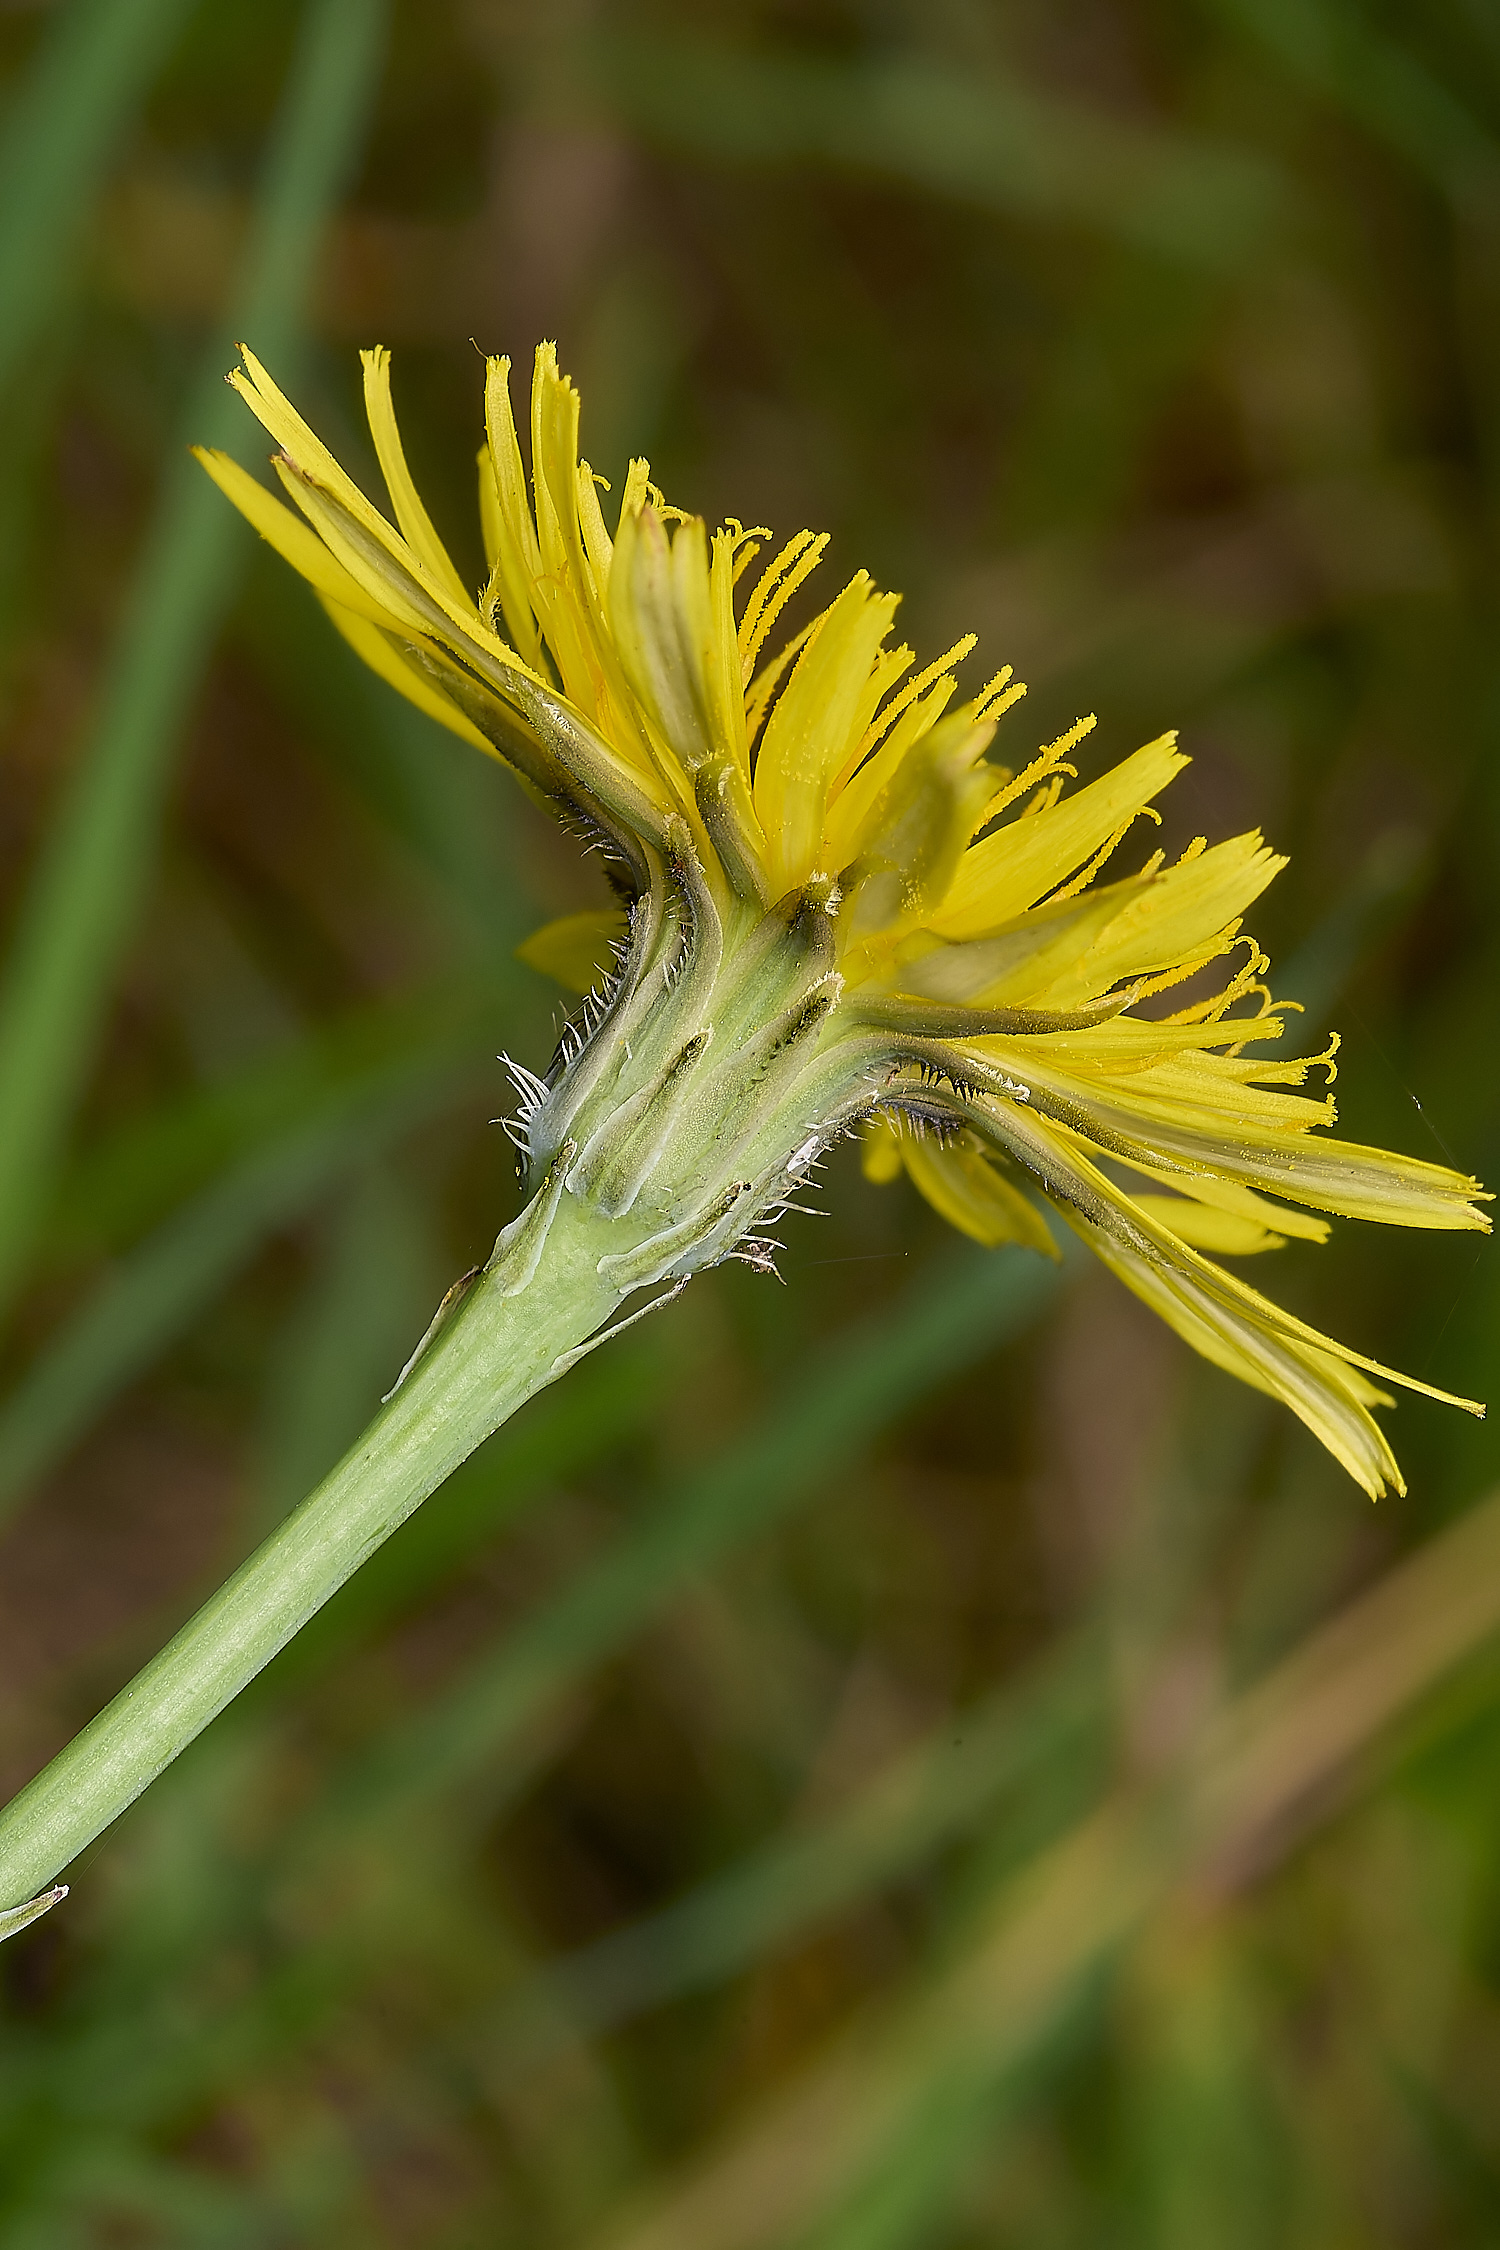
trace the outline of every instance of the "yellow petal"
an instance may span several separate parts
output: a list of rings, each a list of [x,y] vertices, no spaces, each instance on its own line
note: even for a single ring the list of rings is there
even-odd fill
[[[889,739],[871,754],[832,800],[825,821],[828,863],[839,871],[855,856],[856,840],[872,808],[902,764],[910,747],[940,719],[956,689],[956,679],[949,675],[938,677],[922,694],[907,702],[895,721]]]
[[[1052,984],[1118,913],[1147,878],[1137,878],[1021,914],[987,937],[952,944],[940,943],[906,963],[898,973],[897,988],[914,995],[951,1002],[1008,1005],[1027,1001]],[[946,918],[942,913],[929,917],[929,928],[942,926]]]
[[[1273,1201],[1238,1183],[1202,1174],[1186,1174],[1128,1159],[1131,1170],[1174,1187],[1177,1193],[1236,1217],[1258,1228],[1286,1237],[1295,1237],[1323,1244],[1331,1231],[1327,1220]],[[1207,1247],[1191,1235],[1184,1236],[1200,1247]]]
[[[579,396],[571,381],[559,372],[554,344],[542,344],[535,355],[531,419],[532,477],[540,571],[535,593],[548,643],[570,698],[591,715],[599,711],[601,674],[612,667],[618,674],[618,661],[594,599],[594,580],[585,555],[577,512]]]
[[[1184,1055],[1205,1057],[1225,1077],[1233,1077],[1237,1087],[1246,1069],[1258,1069],[1260,1063],[1213,1054],[1212,1049],[1233,1047],[1253,1036],[1256,1042],[1279,1039],[1284,1028],[1281,1018],[1265,1014],[1257,1019],[1186,1024],[1155,1021],[1121,1013],[1071,1031],[1045,1034],[1045,1046],[1035,1046],[1031,1034],[1006,1039],[1006,1052],[1035,1054],[1044,1062],[1053,1061],[1091,1073],[1127,1071],[1134,1075],[1149,1067]],[[1028,999],[1040,1012],[1080,1007],[1080,1000],[1070,994],[1065,1002],[1058,984],[1050,984]]]
[[[408,568],[402,552],[367,534],[360,518],[344,508],[339,497],[280,455],[272,461],[276,474],[345,575],[356,584],[365,605],[388,614],[394,628],[410,634],[440,633],[452,638],[451,625],[428,591]]]
[[[470,597],[434,527],[410,475],[394,412],[390,387],[390,353],[384,346],[361,352],[366,411],[379,462],[400,530],[415,554],[460,605],[469,606]]]
[[[404,659],[379,628],[365,616],[320,593],[323,607],[345,640],[366,665],[414,705],[443,726],[492,757],[500,757],[497,749],[462,711],[445,696],[438,687]]]
[[[994,732],[994,721],[976,722],[965,709],[928,730],[912,747],[873,806],[855,841],[856,860],[843,874],[850,893],[847,911],[851,930],[856,936],[914,918],[942,895],[972,831],[974,811],[992,791],[992,773],[981,761]]]
[[[388,558],[394,567],[421,588],[427,600],[463,634],[482,629],[477,611],[465,594],[455,598],[448,585],[431,571],[404,538],[370,502],[274,384],[253,353],[241,345],[245,369],[232,371],[229,380],[283,450],[275,465],[299,506],[307,513],[303,491],[319,488],[357,531],[365,548]],[[287,478],[287,463],[297,474]]]
[[[499,505],[488,445],[479,448],[476,458],[478,477],[478,501],[482,539],[487,568],[493,575],[500,554],[502,531]]]
[[[536,531],[526,496],[526,483],[509,396],[510,359],[491,357],[486,363],[485,412],[496,534],[491,581],[484,600],[488,616],[498,601],[513,646],[532,669],[541,672],[543,660],[534,603],[541,567]]]
[[[886,1185],[897,1179],[903,1170],[902,1131],[899,1120],[885,1113],[880,1113],[866,1121],[861,1131],[861,1166],[865,1178],[875,1184]]]
[[[845,589],[802,654],[766,726],[757,761],[754,790],[755,805],[772,854],[771,877],[773,896],[790,889],[820,868],[827,790],[849,747],[869,673],[895,612],[896,597],[877,593],[867,575],[861,572]]]
[[[1114,770],[1048,809],[1013,820],[972,846],[960,865],[952,889],[932,927],[951,938],[978,937],[1008,923],[1069,877],[1134,816],[1144,809],[1189,761],[1175,746],[1175,735],[1168,734],[1138,751]]]
[[[1374,1496],[1400,1479],[1384,1440],[1368,1415],[1369,1375],[1481,1416],[1484,1407],[1386,1367],[1313,1329],[1204,1258],[1104,1175],[1076,1146],[1029,1109],[1009,1101],[984,1099],[971,1107],[975,1122],[1014,1161],[1028,1167],[1075,1228],[1135,1292],[1146,1298],[1200,1351],[1286,1401]]]
[[[563,916],[542,927],[515,949],[517,957],[574,993],[586,993],[616,968],[616,947],[626,934],[626,916],[619,908],[604,908]]]
[[[1132,1193],[1131,1203],[1194,1248],[1223,1255],[1249,1255],[1285,1246],[1285,1238],[1254,1219],[1186,1197]]]
[[[1155,877],[1104,930],[1087,953],[1046,994],[1058,1007],[1105,990],[1124,979],[1144,975],[1191,960],[1221,937],[1226,943],[1235,922],[1288,862],[1267,849],[1257,831],[1225,842]]]
[[[245,367],[233,371],[228,380],[282,447],[274,467],[296,504],[372,599],[388,602],[411,621],[421,620],[421,630],[442,630],[504,654],[462,588],[457,595],[371,503],[275,385],[254,355],[241,344]]]
[[[989,1248],[1016,1242],[1055,1259],[1059,1254],[1040,1212],[979,1148],[961,1140],[945,1146],[930,1139],[920,1139],[904,1133],[900,1151],[907,1170],[923,1197],[954,1227]]]
[[[626,678],[686,773],[692,774],[716,755],[733,756],[730,743],[717,741],[708,677],[713,635],[707,543],[701,518],[679,525],[673,538],[653,508],[648,507],[621,521],[609,586],[609,620]]]
[[[599,489],[608,489],[607,481],[597,477],[586,461],[580,461],[577,476],[578,514],[595,605],[602,614],[606,606],[608,590],[613,564],[613,542],[605,524],[599,501]]]
[[[404,620],[368,594],[334,557],[309,525],[279,501],[225,452],[194,446],[193,453],[216,484],[254,527],[321,595],[376,624],[401,624]]]
[[[231,371],[228,380],[281,448],[301,468],[318,479],[360,519],[372,536],[383,542],[394,542],[397,536],[275,384],[253,353],[243,345],[239,346],[245,367]]]
[[[524,683],[556,701],[555,690],[527,670],[515,653],[483,626],[476,612],[468,621],[452,619],[446,603],[404,544],[393,550],[368,535],[361,520],[345,509],[338,497],[281,456],[273,463],[280,478],[340,566],[384,616],[389,629],[453,649],[485,677],[504,687]]]
[[[710,580],[711,648],[706,685],[716,738],[724,743],[748,790],[751,780],[744,696],[733,601],[737,567],[735,536],[722,529],[714,534]]]
[[[1071,1122],[1106,1149],[1148,1165],[1215,1174],[1336,1215],[1432,1230],[1489,1232],[1490,1220],[1475,1204],[1489,1199],[1476,1180],[1427,1161],[1332,1138],[1310,1138],[1308,1128],[1324,1114],[1320,1103],[1238,1085],[1229,1109],[1220,1090],[1214,1103],[1212,1080],[1195,1082],[1176,1065],[1162,1066],[1103,1083],[1058,1068],[1037,1054],[1037,1041],[1013,1064],[1040,1097],[1057,1096]],[[985,1049],[999,1052],[1007,1043],[990,1041]]]
[[[1239,1379],[1287,1404],[1372,1499],[1379,1499],[1388,1488],[1404,1494],[1406,1487],[1389,1444],[1367,1409],[1386,1398],[1333,1355],[1277,1337],[1218,1303],[1186,1278],[1149,1263],[1068,1211],[1064,1215],[1119,1279],[1164,1319],[1195,1350]]]

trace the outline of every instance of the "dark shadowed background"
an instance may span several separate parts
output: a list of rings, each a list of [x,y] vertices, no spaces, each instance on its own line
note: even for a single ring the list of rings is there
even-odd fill
[[[360,475],[357,346],[388,343],[410,459],[462,569],[477,579],[481,358],[553,337],[584,395],[584,451],[613,480],[642,451],[671,499],[710,515],[833,531],[829,587],[862,563],[906,594],[901,627],[928,656],[967,627],[1031,684],[996,751],[1011,762],[1093,709],[1086,775],[1175,723],[1195,761],[1165,806],[1165,844],[1261,825],[1293,863],[1254,916],[1313,1051],[1337,1024],[1344,1130],[1496,1178],[1500,949],[1500,14],[1485,0],[786,0],[784,5],[502,0],[11,0],[0,15],[0,857],[8,946],[0,990],[0,1784],[17,1787],[129,1674],[358,1432],[449,1284],[517,1207],[498,1047],[542,1065],[561,1002],[512,952],[535,922],[596,901],[599,878],[503,776],[362,675],[310,599],[185,462],[190,437],[266,450],[220,378],[243,334]],[[733,1269],[582,1367],[489,1444],[73,1876],[73,1898],[0,1955],[0,2246],[454,2250],[1476,2250],[1500,2238],[1500,1549],[1493,1436],[1413,1398],[1393,1418],[1410,1494],[1373,1508],[1288,1415],[1197,1362],[1102,1272],[973,1248],[841,1150],[774,1283]],[[1500,1266],[1476,1241],[1337,1226],[1330,1246],[1280,1251],[1253,1278],[1359,1348],[1465,1393],[1496,1393]]]

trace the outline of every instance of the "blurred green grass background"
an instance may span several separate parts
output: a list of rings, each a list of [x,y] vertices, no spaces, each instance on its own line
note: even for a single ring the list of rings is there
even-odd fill
[[[244,335],[360,471],[356,345],[387,342],[417,481],[471,576],[482,351],[556,339],[584,394],[584,448],[613,479],[642,450],[671,498],[709,513],[834,532],[836,562],[905,589],[904,631],[929,650],[969,627],[1031,683],[1002,755],[1099,710],[1089,771],[1176,723],[1193,755],[1163,841],[1260,824],[1294,862],[1255,918],[1314,1046],[1338,1023],[1345,1131],[1499,1175],[1500,17],[1488,0],[721,0],[56,1],[0,14],[0,874],[7,900],[0,1015],[0,1784],[19,1786],[334,1459],[372,1411],[441,1294],[516,1207],[496,1047],[543,1062],[559,1002],[512,954],[534,922],[594,901],[598,878],[495,771],[386,694],[184,460],[190,437],[259,449],[219,378]],[[1372,1509],[1292,1420],[1193,1360],[1103,1273],[973,1250],[842,1152],[819,1219],[791,1222],[781,1288],[735,1269],[581,1368],[494,1438],[74,1874],[70,1902],[0,1953],[0,2242],[6,2249],[354,2245],[612,2250],[1476,2250],[1500,2240],[1500,1561],[1494,1437],[1417,1400],[1395,1419],[1410,1495]],[[1329,1248],[1278,1253],[1275,1291],[1362,1349],[1476,1396],[1496,1391],[1500,1266],[1472,1240],[1339,1228]]]

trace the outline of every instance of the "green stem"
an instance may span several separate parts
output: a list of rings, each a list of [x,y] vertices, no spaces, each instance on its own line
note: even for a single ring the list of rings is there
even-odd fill
[[[559,1374],[618,1305],[621,1291],[598,1274],[601,1254],[621,1248],[621,1231],[564,1193],[549,1223],[546,1187],[436,1334],[363,1436],[311,1496],[282,1524],[115,1699],[0,1814],[0,1905],[28,1901],[114,1820],[262,1669],[318,1609],[483,1440]]]

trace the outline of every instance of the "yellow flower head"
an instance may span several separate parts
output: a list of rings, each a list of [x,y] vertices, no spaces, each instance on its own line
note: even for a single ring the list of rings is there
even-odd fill
[[[861,1124],[872,1177],[905,1171],[942,1214],[979,1241],[1053,1248],[1035,1191],[1200,1353],[1291,1406],[1372,1495],[1401,1478],[1369,1407],[1391,1401],[1372,1376],[1446,1398],[1312,1331],[1209,1258],[1327,1236],[1326,1213],[1438,1229],[1485,1228],[1477,1183],[1445,1168],[1311,1134],[1334,1121],[1332,1098],[1299,1092],[1313,1063],[1265,1057],[1284,1029],[1241,917],[1283,863],[1252,833],[1100,881],[1105,865],[1186,761],[1167,735],[1070,793],[1084,720],[1013,774],[987,759],[997,719],[1022,692],[1003,671],[972,701],[954,703],[966,638],[923,669],[891,636],[896,601],[859,572],[801,632],[776,641],[784,608],[820,563],[827,540],[803,532],[762,561],[769,534],[732,523],[716,531],[666,504],[635,460],[609,530],[596,477],[578,453],[579,397],[546,344],[536,353],[526,477],[503,358],[488,362],[478,496],[490,576],[476,596],[465,587],[412,484],[391,405],[387,352],[363,354],[367,408],[391,517],[361,494],[249,353],[230,379],[273,437],[287,508],[224,454],[199,455],[224,492],[311,584],[346,640],[389,683],[458,734],[512,765],[532,791],[605,845],[620,907],[553,926],[524,950],[559,973],[607,961],[544,1079],[523,1073],[522,1145],[536,1175],[632,1230],[626,1285],[679,1278],[725,1254],[769,1262],[764,1220],[789,1201],[833,1138]],[[1216,959],[1227,964],[1216,995],[1172,1010],[1159,1000]]]

